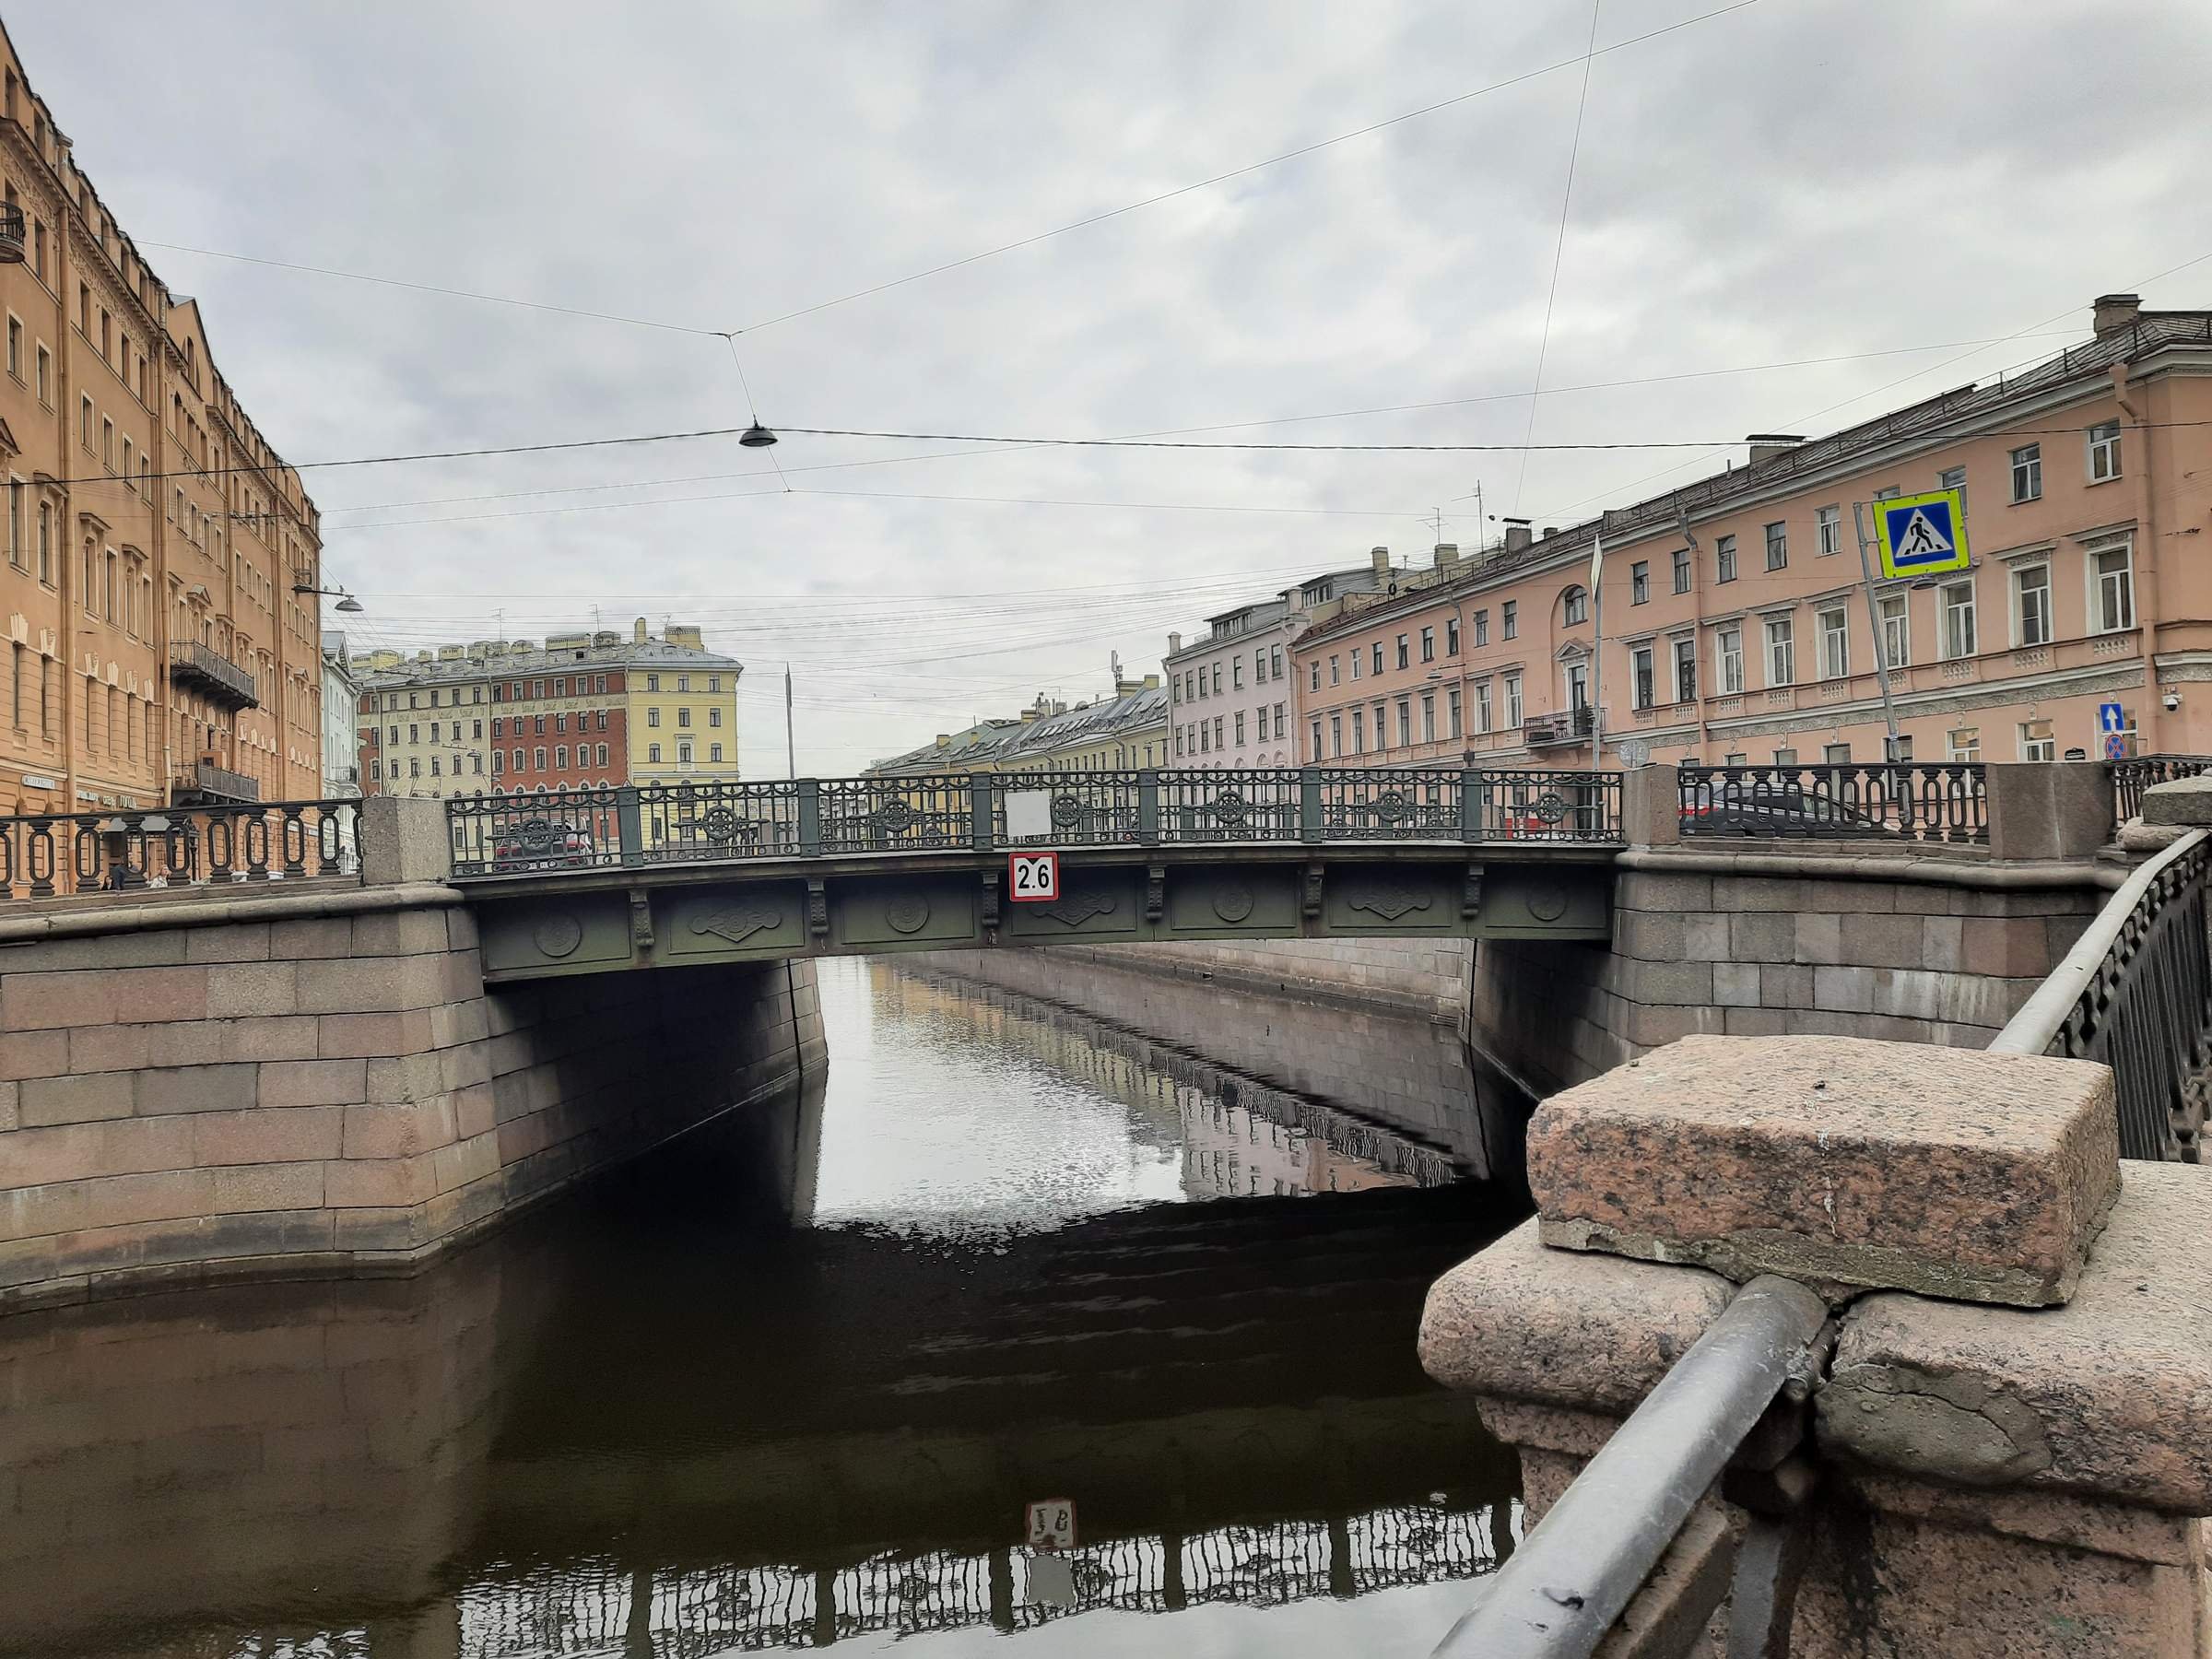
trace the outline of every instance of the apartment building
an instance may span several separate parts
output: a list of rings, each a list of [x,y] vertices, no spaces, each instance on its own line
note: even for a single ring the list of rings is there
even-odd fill
[[[1115,696],[1073,705],[1040,694],[1033,703],[1010,719],[979,720],[960,734],[940,734],[933,743],[872,765],[870,773],[1001,772],[1134,771],[1164,766],[1169,750],[1168,696],[1158,674],[1137,679],[1117,678]]]
[[[1368,764],[1477,763],[1590,765],[1594,741],[1606,765],[1639,753],[1655,759],[1765,764],[1882,759],[1888,735],[1875,651],[1886,659],[1903,759],[2030,760],[2101,754],[2098,707],[2115,701],[2140,752],[2206,752],[2212,740],[2212,311],[2144,312],[2132,295],[2097,300],[2092,340],[1998,382],[1959,389],[1817,440],[1755,442],[1749,462],[1578,526],[1510,531],[1502,547],[1464,560],[1440,548],[1436,568],[1300,634],[1292,650],[1300,760]],[[1971,568],[1939,580],[1880,584],[1868,609],[1853,508],[1940,487],[1964,489]],[[1602,638],[1588,571],[1602,535]]]
[[[322,712],[322,799],[358,797],[362,794],[357,711],[361,688],[351,669],[343,631],[327,629],[321,635]]]
[[[1301,630],[1336,614],[1350,595],[1385,593],[1399,580],[1386,547],[1372,548],[1369,566],[1318,574],[1266,601],[1247,605],[1208,618],[1206,634],[1186,647],[1180,633],[1170,633],[1163,666],[1170,696],[1171,753],[1166,764],[1173,768],[1269,767],[1292,764],[1298,740],[1293,719],[1295,694],[1289,673],[1289,646]]]
[[[321,791],[323,719],[319,619],[311,590],[321,586],[319,514],[298,480],[253,422],[217,365],[198,305],[169,290],[94,188],[4,31],[0,31],[0,308],[5,326],[0,434],[7,498],[0,609],[6,621],[8,721],[0,725],[0,810],[38,813],[206,800],[314,799]]]
[[[359,702],[360,767],[367,792],[444,798],[466,794],[508,795],[636,783],[734,781],[737,778],[735,687],[742,665],[706,649],[697,628],[672,626],[656,639],[641,618],[629,637],[611,630],[548,636],[545,642],[486,641],[419,651],[410,659],[389,650],[352,659],[363,685]]]

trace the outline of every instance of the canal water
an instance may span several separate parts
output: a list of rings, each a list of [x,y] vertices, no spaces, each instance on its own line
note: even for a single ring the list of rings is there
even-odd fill
[[[227,1288],[0,1319],[0,1653],[276,1659],[311,1655],[465,1659],[595,1654],[685,1659],[789,1647],[941,1654],[1419,1654],[1430,1649],[1516,1537],[1514,1466],[1461,1399],[1426,1382],[1412,1346],[1425,1286],[1525,1213],[1511,1182],[1480,1179],[1517,1104],[1434,1027],[1265,999],[1088,978],[1083,1006],[877,961],[820,964],[831,1065],[790,1100],[691,1136],[408,1280]],[[1030,1547],[1030,1506],[1074,1533],[1065,1548]]]

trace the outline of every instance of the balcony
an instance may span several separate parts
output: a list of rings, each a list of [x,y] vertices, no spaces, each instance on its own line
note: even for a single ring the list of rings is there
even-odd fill
[[[18,205],[0,203],[0,264],[23,263],[26,258],[26,221],[23,210]]]
[[[171,645],[170,674],[171,684],[196,688],[213,701],[230,710],[258,707],[259,703],[254,677],[210,647],[197,642],[181,642]]]
[[[1524,741],[1530,749],[1571,745],[1586,742],[1592,735],[1594,725],[1593,712],[1585,706],[1569,711],[1531,718],[1524,724]]]
[[[261,785],[257,780],[222,768],[203,758],[177,778],[174,790],[175,805],[253,804],[259,801]]]

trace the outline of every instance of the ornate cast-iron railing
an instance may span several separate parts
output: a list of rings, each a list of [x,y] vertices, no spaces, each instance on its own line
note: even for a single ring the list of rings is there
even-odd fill
[[[2150,756],[2111,762],[2116,818],[2123,823],[2139,814],[2143,791],[2156,783],[2212,772],[2212,756]]]
[[[2202,1162],[2208,1066],[2212,1066],[2212,952],[2207,944],[2206,887],[2212,873],[2212,832],[2194,830],[2137,869],[2106,904],[2064,959],[1990,1044],[1990,1052],[2084,1058],[2109,1065],[2114,1074],[2123,1158]]]
[[[0,900],[211,886],[237,882],[359,876],[361,834],[358,799],[280,804],[167,807],[0,819]]]
[[[1960,844],[1987,842],[1986,771],[1981,763],[1833,763],[1796,766],[1683,766],[1679,769],[1680,831],[1684,837],[1749,837],[1764,839],[1896,840]]]
[[[1621,776],[1614,771],[1450,769],[1394,770],[1319,768],[874,776],[854,779],[660,784],[509,796],[455,798],[447,804],[454,872],[459,878],[616,865],[737,862],[758,858],[1118,845],[1371,842],[1433,844],[1492,841],[1617,844],[1621,841]],[[1009,796],[1022,825],[1042,815],[1043,832],[1009,831]]]

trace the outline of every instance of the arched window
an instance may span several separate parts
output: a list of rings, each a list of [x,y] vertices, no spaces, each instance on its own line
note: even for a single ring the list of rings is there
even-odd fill
[[[1588,620],[1588,593],[1581,585],[1570,585],[1561,596],[1562,624],[1571,627]]]

